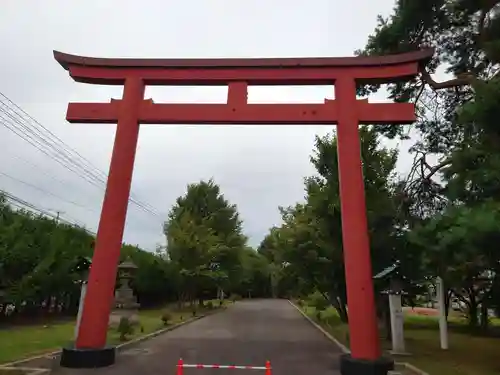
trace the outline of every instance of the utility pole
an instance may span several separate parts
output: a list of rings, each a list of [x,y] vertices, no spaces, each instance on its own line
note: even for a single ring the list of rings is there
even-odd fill
[[[60,219],[60,214],[64,214],[66,213],[65,211],[61,211],[56,209],[49,208],[45,210],[53,212],[57,215],[56,216],[55,220],[57,224],[59,223]]]

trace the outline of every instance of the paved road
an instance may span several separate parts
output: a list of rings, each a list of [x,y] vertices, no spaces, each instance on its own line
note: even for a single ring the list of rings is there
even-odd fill
[[[341,353],[338,347],[302,317],[298,311],[285,300],[254,300],[239,302],[222,312],[199,320],[152,339],[122,353],[117,359],[117,363],[112,367],[91,371],[104,375],[165,375],[176,374],[176,363],[181,356],[186,363],[264,365],[268,358],[271,362],[273,375],[338,375],[338,358]],[[252,370],[242,370],[184,369],[184,375],[224,375],[230,371],[236,375],[235,370],[243,375],[265,373]],[[90,370],[80,370],[76,372],[87,372]],[[77,373],[72,369],[71,374]]]

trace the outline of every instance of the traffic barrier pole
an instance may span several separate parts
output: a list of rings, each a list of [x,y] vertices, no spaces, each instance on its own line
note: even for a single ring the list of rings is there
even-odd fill
[[[184,365],[182,358],[180,358],[177,365],[177,375],[183,375],[183,371]]]
[[[209,369],[228,369],[251,370],[265,370],[265,375],[271,375],[271,371],[272,369],[271,364],[269,360],[266,361],[265,366],[260,366],[238,365],[230,365],[208,364],[187,364],[183,362],[182,357],[178,362],[177,366],[178,370],[177,371],[177,375],[183,375],[183,369],[186,368]]]

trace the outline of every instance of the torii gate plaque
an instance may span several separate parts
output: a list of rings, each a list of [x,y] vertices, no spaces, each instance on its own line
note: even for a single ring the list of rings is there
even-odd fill
[[[363,180],[358,124],[411,124],[415,119],[415,105],[408,103],[371,103],[356,98],[356,86],[371,83],[385,83],[411,79],[418,74],[419,65],[429,60],[433,53],[432,49],[403,54],[373,57],[321,58],[221,59],[109,59],[75,56],[54,51],[54,57],[75,81],[93,84],[124,85],[123,98],[106,103],[69,103],[66,120],[73,123],[118,123],[106,190],[81,322],[75,347],[63,349],[61,364],[68,367],[98,367],[114,363],[114,348],[106,347],[106,337],[127,208],[140,124],[337,124],[343,243],[348,305],[351,355],[343,356],[341,366],[342,374],[385,373],[393,367],[392,362],[381,357],[376,318]],[[327,100],[320,104],[247,104],[247,85],[324,85],[335,84],[335,100]],[[228,85],[227,104],[158,104],[144,98],[145,85]]]

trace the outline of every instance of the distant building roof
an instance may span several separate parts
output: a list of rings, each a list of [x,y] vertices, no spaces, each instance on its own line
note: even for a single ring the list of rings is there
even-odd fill
[[[373,279],[382,279],[388,276],[390,276],[394,273],[398,273],[396,272],[399,271],[399,267],[400,267],[399,263],[396,263],[384,269],[373,277]]]

